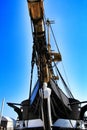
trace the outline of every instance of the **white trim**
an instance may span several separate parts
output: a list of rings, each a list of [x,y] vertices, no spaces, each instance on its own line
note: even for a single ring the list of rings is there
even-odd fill
[[[20,120],[22,121],[17,121],[16,126],[18,129],[27,128],[32,128],[43,127],[44,125],[43,126],[43,121],[40,119],[33,119],[31,120],[26,120],[24,121]],[[24,126],[22,125],[25,124]]]

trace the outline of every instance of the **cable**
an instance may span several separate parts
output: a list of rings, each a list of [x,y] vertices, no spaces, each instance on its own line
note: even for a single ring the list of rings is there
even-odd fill
[[[31,94],[32,84],[33,72],[33,66],[32,64],[31,72],[30,85],[29,98],[29,102],[30,104]]]
[[[66,80],[69,87],[69,88],[68,88],[70,92],[70,87],[70,86],[67,75],[65,69],[65,68],[62,60],[61,64],[62,63],[63,70],[65,75]],[[73,94],[72,97],[74,98]]]
[[[66,85],[69,92],[70,97],[74,98],[71,92],[68,87],[69,86],[70,88],[70,85],[68,81],[68,79],[64,66],[63,62],[62,60],[62,65],[63,69],[66,79],[68,86],[64,83]],[[52,28],[50,24],[50,27],[54,40],[56,47],[58,52],[60,53],[60,52],[56,39]],[[64,82],[65,82],[65,81],[64,80]]]
[[[52,28],[50,24],[50,28],[54,39],[56,47],[59,53],[60,53],[60,52],[56,39]]]
[[[74,98],[71,92],[68,87],[61,74],[55,62],[54,63],[54,64],[59,75],[65,87],[67,92],[70,97],[70,98]]]
[[[61,100],[63,104],[62,104],[64,107],[65,112],[68,117],[68,113],[65,107],[64,103],[63,98],[60,91],[58,89],[58,91],[60,95]],[[55,63],[54,61],[54,63],[56,68],[59,75],[60,76],[61,76],[59,71]],[[71,119],[69,119],[70,125],[71,123],[72,128],[74,128],[73,123],[72,125]],[[69,91],[68,91],[70,95],[72,96],[74,96],[70,94],[73,94]],[[66,89],[68,90],[68,88]],[[64,84],[65,84],[65,83],[64,82]]]

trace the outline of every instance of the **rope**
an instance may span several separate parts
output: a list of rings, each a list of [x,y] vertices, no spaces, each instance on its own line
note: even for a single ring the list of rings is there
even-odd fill
[[[53,30],[51,24],[50,27],[54,40],[56,47],[59,53],[60,53],[60,51],[56,40]]]
[[[57,68],[55,61],[54,64],[59,75],[62,76],[61,75],[59,71],[58,66]],[[61,96],[61,101],[64,103],[62,96],[59,90],[60,98]],[[68,114],[66,110],[65,105],[63,104],[66,114],[67,116]],[[72,128],[74,128],[72,123],[70,119],[69,118],[70,125],[71,123]],[[71,92],[70,93],[70,89],[69,91],[70,95],[73,96]],[[65,81],[63,81],[64,83],[66,85]],[[63,77],[61,77],[61,78],[62,78]],[[67,86],[65,86],[65,87],[66,87]],[[68,88],[67,87],[67,89],[68,89]]]
[[[33,70],[36,57],[35,49],[35,45],[34,43],[33,48],[32,58],[31,65],[31,75],[30,82],[30,86],[29,99],[29,104],[30,102],[31,94],[32,84],[33,74]]]
[[[33,73],[33,69],[34,65],[32,65],[31,72],[30,84],[29,97],[29,102],[30,104],[31,93],[32,87],[32,83]]]
[[[55,62],[54,62],[56,69],[64,85],[68,94],[70,97],[70,98],[74,98],[71,92],[68,87],[61,74]]]
[[[68,88],[72,96],[73,99],[74,97],[71,92],[70,89],[70,85],[68,79],[65,69],[63,62],[62,60],[62,65],[65,76],[67,83],[69,87],[69,88]]]
[[[60,52],[56,39],[51,25],[50,24],[50,28],[54,39],[54,41],[58,52]],[[63,60],[62,63],[63,70],[66,78],[66,80],[68,85],[70,88],[70,85],[68,81],[67,75],[63,64]]]
[[[70,87],[67,76],[63,63],[63,62],[62,60],[62,65],[65,76],[66,77],[67,84],[66,83],[65,82],[62,77],[58,69],[58,72],[63,82],[65,87],[66,87],[66,91],[67,89],[69,93],[68,93],[71,98],[74,98],[71,92],[68,87],[68,86],[69,86]],[[54,40],[56,47],[58,52],[60,53],[60,52],[56,39],[52,28],[50,24],[50,27]],[[57,64],[55,63],[54,63],[55,65]],[[67,85],[68,83],[68,85],[67,87]],[[57,67],[57,66],[56,65],[56,67]]]

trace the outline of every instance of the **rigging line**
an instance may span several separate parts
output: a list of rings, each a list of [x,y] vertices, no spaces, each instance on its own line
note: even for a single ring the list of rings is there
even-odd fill
[[[50,27],[52,34],[54,38],[54,39],[58,52],[60,52],[56,39],[52,28],[50,24]],[[62,65],[63,69],[66,79],[68,85],[70,88],[70,85],[68,81],[68,79],[64,66],[63,62],[62,60]],[[70,91],[70,90],[69,89],[69,91]],[[72,94],[71,93],[71,95],[72,95]],[[74,97],[73,96],[73,98],[74,98]]]
[[[63,70],[65,75],[66,81],[69,87],[69,91],[71,87],[70,86],[67,75],[65,69],[65,68],[62,60],[61,64],[62,63]],[[74,96],[73,97],[74,99]]]
[[[74,98],[71,92],[68,87],[61,74],[58,69],[58,72],[63,83],[65,87],[68,94],[69,94],[70,98]]]
[[[59,70],[56,64],[54,61],[54,64],[59,75],[60,75],[60,73]],[[60,91],[58,89],[61,99],[64,104],[64,102],[61,94]],[[68,113],[65,107],[65,105],[63,104],[65,110],[66,115],[68,115]],[[69,121],[73,129],[74,127],[70,119],[69,119]],[[72,93],[71,94],[72,94]],[[73,95],[72,95],[73,96]]]
[[[30,102],[31,94],[32,84],[33,72],[33,70],[35,62],[36,55],[35,50],[35,46],[33,44],[33,51],[32,55],[31,68],[31,75],[30,82],[30,86],[29,99],[29,104]]]
[[[58,52],[60,52],[56,39],[51,25],[50,24],[50,28],[55,42]],[[63,62],[62,60],[62,65],[63,69],[66,79],[67,83],[70,89],[70,86],[67,75],[65,69]]]
[[[74,98],[71,92],[68,87],[61,74],[55,62],[54,63],[54,64],[59,75],[65,87],[67,92],[71,98]]]
[[[32,64],[31,73],[30,81],[30,85],[29,98],[29,105],[31,108],[31,95],[32,83],[33,74],[34,62],[30,63]],[[30,115],[29,112],[30,114],[30,109],[28,109],[28,116],[30,116]],[[33,60],[32,59],[32,61],[33,61]]]
[[[60,51],[56,40],[53,30],[51,25],[50,24],[50,28],[54,39],[56,47],[59,53],[60,53]]]
[[[69,115],[64,104],[64,101],[61,92],[59,91],[59,87],[57,87],[57,89],[60,95],[61,100],[63,104],[62,104],[64,108],[64,109],[67,116]],[[69,121],[73,129],[74,127],[70,119],[69,119]],[[58,68],[55,68],[58,69]],[[55,62],[54,62],[55,63]],[[57,66],[56,67],[57,67]]]
[[[32,65],[31,72],[31,76],[30,81],[30,85],[29,98],[29,104],[30,102],[31,94],[32,84],[33,72],[33,67]]]
[[[44,14],[43,17],[45,21],[46,24],[46,15],[44,10]]]
[[[50,28],[55,42],[58,52],[60,52],[56,39],[51,25],[50,24]],[[68,79],[64,66],[63,62],[62,60],[62,65],[63,69],[66,79],[67,83],[70,89],[70,83],[69,85]]]

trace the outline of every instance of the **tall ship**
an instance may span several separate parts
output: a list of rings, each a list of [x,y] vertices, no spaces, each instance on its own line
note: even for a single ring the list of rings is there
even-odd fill
[[[87,110],[87,105],[83,105],[83,107],[81,107],[81,103],[86,103],[86,101],[82,102],[74,98],[73,94],[72,94],[59,69],[57,64],[62,61],[62,57],[56,41],[55,36],[53,32],[51,24],[54,22],[52,21],[51,21],[45,17],[44,10],[44,5],[43,0],[27,0],[29,12],[30,19],[31,23],[31,27],[33,42],[32,58],[31,63],[31,74],[29,96],[26,100],[24,100],[20,103],[9,103],[8,101],[8,105],[14,109],[14,110],[18,115],[18,116],[15,129],[18,130],[22,129],[25,130],[27,129],[32,130],[80,130],[87,129],[86,118],[84,115]],[[53,51],[51,47],[50,34],[51,31],[57,48],[57,52]],[[35,64],[37,68],[37,75],[34,76],[37,77],[37,81],[34,87],[32,84],[32,80],[34,72],[33,73],[34,67]],[[66,89],[67,95],[63,92],[58,83],[59,80],[61,80],[63,85]]]

